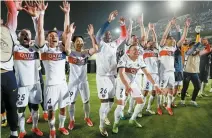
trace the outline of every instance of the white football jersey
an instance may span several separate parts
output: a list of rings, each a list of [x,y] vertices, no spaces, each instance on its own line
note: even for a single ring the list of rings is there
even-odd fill
[[[174,53],[176,49],[176,47],[174,47],[164,46],[160,48],[159,55],[159,69],[160,73],[172,71],[173,72],[175,71],[174,64],[175,60],[174,62]]]
[[[136,61],[132,61],[127,54],[126,54],[122,56],[118,64],[118,68],[125,68],[125,71],[127,76],[129,80],[127,81],[130,83],[136,80],[136,75],[140,69],[142,69],[146,67],[146,65],[140,56],[139,57]],[[118,74],[118,78],[119,78],[118,80],[120,81],[120,78]]]
[[[101,40],[98,52],[97,51],[96,58],[97,74],[100,75],[107,76],[116,75],[117,73],[117,59],[116,54],[118,46],[117,46],[115,41],[108,43],[106,43],[102,40]]]
[[[147,67],[148,72],[152,73],[156,73],[157,75],[158,71],[158,63],[159,65],[158,60],[158,50],[156,49],[152,50],[144,50],[143,57],[143,59]]]
[[[14,48],[14,55],[13,53],[14,60],[14,64],[15,74],[18,86],[21,87],[32,85],[36,84],[39,80],[39,73],[38,68],[39,64],[37,64],[39,60],[39,56],[38,49],[39,51],[38,47],[34,46],[30,46],[29,48],[25,48],[24,46],[20,45],[16,45]]]
[[[75,51],[71,51],[71,52],[68,58],[69,63],[70,67],[69,78],[69,84],[70,82],[72,83],[76,83],[76,84],[80,82],[84,82],[87,81],[87,63],[88,59],[90,56],[90,55],[87,50],[86,51],[80,52]]]
[[[61,48],[62,45],[58,46],[54,48],[48,47],[47,45],[43,45],[45,46],[40,49],[41,54],[41,58],[45,69],[46,75],[46,85],[54,85],[61,84],[65,82],[66,83],[65,69],[66,53],[63,52]]]

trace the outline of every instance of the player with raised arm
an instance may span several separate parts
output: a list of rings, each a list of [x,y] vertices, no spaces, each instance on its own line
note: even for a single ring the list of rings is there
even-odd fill
[[[121,33],[119,38],[114,41],[112,41],[112,37],[111,32],[107,30],[109,25],[115,18],[118,14],[118,10],[114,10],[116,11],[111,12],[108,19],[102,27],[98,32],[96,36],[96,40],[98,45],[99,45],[99,49],[97,52],[96,60],[97,70],[96,80],[97,86],[98,96],[101,102],[101,105],[99,111],[100,123],[99,130],[100,128],[100,133],[104,136],[108,136],[108,134],[104,126],[104,123],[110,125],[110,123],[108,119],[107,120],[107,116],[112,107],[114,101],[115,91],[115,76],[117,73],[117,64],[116,55],[117,49],[126,38],[127,34],[127,32],[125,24],[125,20],[124,18],[120,18]]]
[[[74,46],[74,50],[71,51],[68,58],[69,63],[70,67],[69,78],[69,82],[68,86],[70,95],[70,112],[69,110],[70,116],[70,122],[68,127],[71,131],[74,127],[75,119],[74,120],[75,106],[76,99],[79,93],[80,93],[83,104],[83,110],[84,108],[85,117],[84,119],[89,127],[93,126],[93,122],[91,120],[89,116],[90,112],[90,102],[89,104],[90,96],[89,85],[87,79],[87,64],[88,58],[94,54],[98,51],[98,47],[95,40],[94,34],[94,30],[93,25],[89,24],[87,30],[90,37],[91,38],[93,47],[89,49],[82,49],[84,48],[84,44],[83,37],[81,36],[74,36],[72,40]]]
[[[6,112],[8,123],[10,127],[10,138],[17,138],[18,136],[18,131],[17,133],[18,125],[18,119],[16,102],[17,100],[17,96],[18,92],[16,79],[13,71],[13,63],[14,65],[13,58],[13,52],[14,46],[17,41],[16,31],[17,27],[17,18],[19,11],[23,9],[22,6],[22,0],[18,0],[14,1],[10,0],[11,1],[5,0],[5,4],[8,10],[7,21],[5,25],[3,25],[3,20],[1,20],[1,45],[0,49],[1,53],[1,64],[0,62],[1,70],[0,69],[1,76],[1,80],[5,80],[1,82],[1,101],[5,103]]]
[[[74,34],[75,28],[73,22],[71,25],[67,25],[66,30],[64,31],[62,36],[63,44],[59,45],[59,37],[56,31],[55,30],[49,31],[47,35],[47,39],[48,43],[46,44],[45,45],[44,27],[43,29],[44,21],[44,15],[46,8],[44,1],[40,1],[38,7],[40,10],[40,14],[38,19],[37,22],[36,41],[38,41],[38,45],[40,48],[41,54],[41,58],[43,61],[44,66],[46,74],[46,83],[44,100],[46,109],[48,110],[48,115],[50,131],[50,138],[55,138],[56,136],[55,123],[55,112],[58,108],[58,103],[60,108],[59,117],[59,130],[62,134],[67,135],[70,133],[65,129],[64,124],[66,117],[66,112],[65,108],[69,103],[70,100],[69,97],[68,89],[66,81],[65,70],[65,65],[66,55],[69,53],[70,49],[70,43],[73,32]],[[66,19],[66,15],[65,13],[65,17]]]
[[[173,110],[172,112],[171,104],[173,92],[173,90],[175,82],[174,71],[175,71],[174,64],[174,53],[176,49],[176,42],[172,36],[168,35],[171,28],[176,22],[176,18],[172,18],[172,19],[168,24],[163,35],[162,39],[160,43],[159,58],[159,62],[160,66],[159,67],[160,87],[162,88],[164,96],[168,96],[168,102],[166,107],[165,107],[169,114],[169,115],[173,115]],[[160,106],[158,109],[158,113],[161,115],[162,114],[162,110]]]

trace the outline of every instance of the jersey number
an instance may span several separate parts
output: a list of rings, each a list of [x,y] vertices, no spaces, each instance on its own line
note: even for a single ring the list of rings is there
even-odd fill
[[[101,89],[100,94],[106,94],[107,92],[107,87],[106,89],[102,88]]]
[[[25,98],[25,94],[20,95],[19,93],[18,96],[18,101],[21,96],[21,99],[19,100],[23,101]]]

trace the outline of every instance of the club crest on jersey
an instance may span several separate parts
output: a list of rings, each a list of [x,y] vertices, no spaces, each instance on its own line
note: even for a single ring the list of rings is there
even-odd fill
[[[137,73],[137,69],[135,68],[125,68],[125,72],[133,74],[136,74]]]

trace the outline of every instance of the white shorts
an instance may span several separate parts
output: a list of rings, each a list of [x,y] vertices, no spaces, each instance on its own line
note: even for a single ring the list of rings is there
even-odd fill
[[[119,78],[117,81],[116,93],[116,97],[118,100],[122,100],[126,101],[125,100],[127,97],[125,93],[126,93],[126,90],[124,85]],[[130,95],[134,98],[141,97],[142,97],[142,92],[141,94],[142,89],[140,83],[137,82],[139,81],[135,81],[130,85],[132,89],[132,91]]]
[[[59,103],[59,108],[63,108],[67,106],[68,104],[69,106],[70,100],[70,96],[68,92],[67,82],[66,84],[66,82],[61,84],[55,85],[48,85],[45,87],[44,102],[45,109],[50,109],[50,105],[52,107],[54,111],[58,109],[58,105]]]
[[[17,107],[25,107],[29,104],[28,103],[36,104],[40,104],[42,101],[42,92],[40,83],[38,83],[36,84],[23,87],[19,87],[18,90],[18,94],[17,101],[16,103]]]
[[[144,90],[149,91],[155,90],[153,85],[152,84],[147,78],[145,75],[144,80],[144,84],[143,82],[144,85],[143,86]],[[159,78],[158,74],[151,74],[152,77],[156,84],[159,84]]]
[[[175,86],[182,86],[183,85],[183,81],[175,81]]]
[[[99,99],[105,99],[114,98],[115,94],[116,81],[114,80],[117,79],[113,76],[104,76],[96,75],[96,80],[98,95]]]
[[[174,88],[175,84],[175,77],[174,72],[167,72],[160,74],[160,87],[163,88]]]
[[[80,93],[83,104],[84,103],[88,102],[90,98],[90,93],[88,81],[84,82],[82,82],[78,84],[69,83],[68,88],[68,89],[70,96],[70,103],[71,103],[75,102],[78,95]]]

